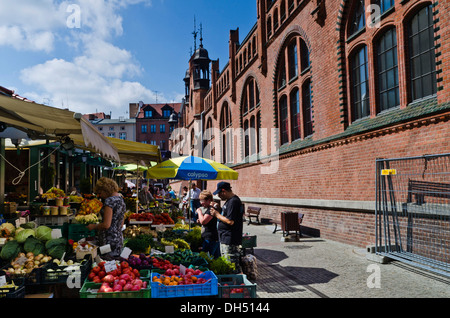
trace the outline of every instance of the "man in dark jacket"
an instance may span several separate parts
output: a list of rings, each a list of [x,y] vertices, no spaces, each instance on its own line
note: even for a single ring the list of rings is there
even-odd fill
[[[243,218],[242,203],[239,197],[232,192],[230,183],[226,182],[221,182],[217,184],[217,189],[213,194],[219,196],[221,200],[226,201],[221,209],[216,202],[213,206],[212,204],[211,215],[216,217],[218,220],[218,230],[221,254],[229,259],[229,261],[235,264],[236,273],[242,273],[242,270],[240,266],[240,247],[242,243],[243,227]]]

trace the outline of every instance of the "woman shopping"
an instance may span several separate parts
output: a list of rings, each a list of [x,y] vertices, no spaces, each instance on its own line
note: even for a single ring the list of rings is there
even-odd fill
[[[215,258],[220,257],[220,248],[217,227],[217,218],[212,216],[210,211],[213,200],[213,194],[209,191],[205,190],[200,193],[199,197],[201,206],[201,207],[197,209],[198,221],[202,226],[202,240],[203,238],[202,250],[208,253]]]
[[[91,224],[87,226],[89,230],[96,230],[98,239],[99,246],[109,245],[111,251],[101,255],[102,258],[109,259],[119,258],[123,247],[123,236],[122,231],[124,216],[126,209],[125,203],[122,197],[119,193],[119,188],[117,184],[114,180],[105,177],[101,177],[97,182],[94,191],[103,202],[102,214],[102,223],[96,224]]]

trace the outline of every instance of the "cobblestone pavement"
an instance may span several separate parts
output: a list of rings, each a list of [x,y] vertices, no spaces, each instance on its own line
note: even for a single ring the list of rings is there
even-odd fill
[[[450,278],[442,276],[393,260],[385,265],[366,259],[366,249],[348,245],[320,238],[303,237],[298,241],[284,241],[281,231],[274,234],[272,225],[250,225],[244,224],[244,232],[253,235],[257,235],[257,246],[254,250],[254,254],[257,258],[258,278],[254,281],[257,285],[257,296],[261,298],[450,298]]]

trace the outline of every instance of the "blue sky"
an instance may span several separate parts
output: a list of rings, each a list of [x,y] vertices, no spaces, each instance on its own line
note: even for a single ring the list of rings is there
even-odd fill
[[[113,118],[127,115],[128,103],[142,101],[146,103],[165,102],[180,102],[184,94],[183,77],[188,66],[189,54],[194,48],[193,30],[195,17],[198,32],[202,23],[204,47],[209,51],[210,60],[219,59],[221,70],[228,61],[229,30],[239,28],[242,41],[256,22],[256,0],[67,0],[0,0],[0,85],[13,90],[18,94],[39,103],[83,113],[102,112],[111,113]],[[197,38],[197,47],[200,42],[200,33]]]

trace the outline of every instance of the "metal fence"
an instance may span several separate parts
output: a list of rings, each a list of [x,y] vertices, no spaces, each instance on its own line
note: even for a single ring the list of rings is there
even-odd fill
[[[450,277],[450,154],[440,154],[417,157],[389,159],[376,159],[376,236],[375,253]]]

